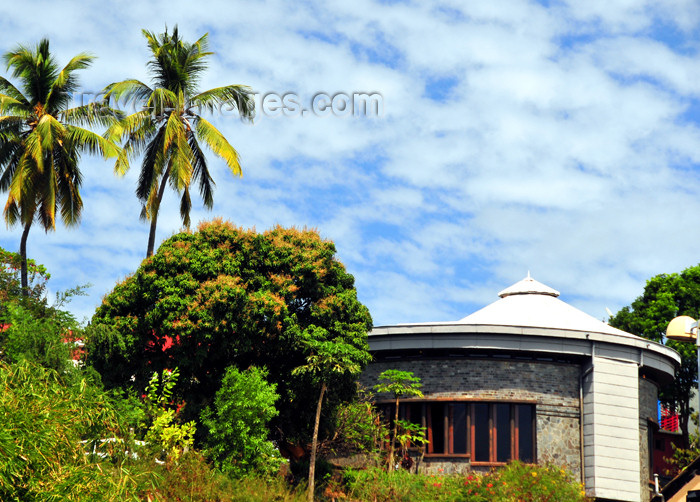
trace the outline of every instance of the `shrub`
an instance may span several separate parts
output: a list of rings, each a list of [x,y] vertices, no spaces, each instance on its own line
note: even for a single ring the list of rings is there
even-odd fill
[[[356,400],[341,404],[336,411],[333,436],[325,447],[329,449],[334,453],[346,454],[357,453],[374,453],[380,450],[388,435],[388,428],[381,414],[376,408],[372,399],[372,394],[363,389],[359,389]]]
[[[228,367],[219,390],[216,394],[213,408],[206,408],[202,415],[202,423],[210,430],[207,439],[206,455],[225,473],[235,477],[241,477],[253,470],[266,475],[277,473],[283,460],[272,443],[267,439],[268,433],[267,423],[278,414],[274,405],[278,398],[275,385],[267,382],[267,370],[255,367],[240,372],[236,367]]]
[[[68,387],[57,372],[26,361],[10,365],[0,363],[0,487],[0,500],[29,502],[33,501],[68,500],[82,501],[117,500],[136,500],[133,496],[138,487],[138,482],[126,473],[106,465],[91,462],[80,440],[96,440],[102,437],[111,437],[119,429],[109,405],[107,397],[85,378]],[[119,448],[119,442],[113,442],[109,448]],[[115,474],[105,476],[105,470]]]
[[[580,484],[576,482],[568,471],[554,466],[541,466],[526,464],[515,461],[503,467],[495,469],[485,474],[472,473],[466,476],[452,475],[441,476],[413,474],[400,470],[388,473],[381,469],[375,468],[359,471],[347,471],[345,475],[345,487],[351,499],[361,501],[384,502],[394,501],[401,502],[580,502],[587,500]]]

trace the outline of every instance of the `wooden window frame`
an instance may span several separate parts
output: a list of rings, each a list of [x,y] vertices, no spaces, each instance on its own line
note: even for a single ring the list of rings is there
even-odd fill
[[[510,454],[509,460],[520,458],[520,437],[523,432],[518,411],[518,406],[531,406],[530,430],[526,432],[531,434],[532,454],[532,461],[536,461],[537,455],[537,423],[536,403],[531,401],[465,400],[443,399],[408,400],[400,402],[400,417],[414,421],[416,417],[411,417],[410,404],[421,404],[421,415],[420,422],[422,427],[426,427],[426,436],[429,442],[426,446],[425,454],[426,458],[473,458],[475,443],[475,404],[488,404],[489,461],[471,461],[473,466],[495,466],[504,465],[508,462],[497,461],[498,441],[497,405],[509,405]],[[466,444],[466,454],[454,452],[455,425],[454,420],[455,415],[454,404],[466,404],[466,422],[465,426]],[[442,404],[443,453],[433,453],[433,406]],[[388,405],[393,412],[393,403],[386,402],[381,404]]]

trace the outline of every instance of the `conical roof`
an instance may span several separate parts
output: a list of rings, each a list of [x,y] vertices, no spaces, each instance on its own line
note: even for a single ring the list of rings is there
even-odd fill
[[[528,327],[569,330],[613,334],[618,336],[637,337],[613,327],[558,299],[559,292],[531,278],[528,272],[528,277],[499,292],[501,299],[456,322],[461,325],[483,325]]]

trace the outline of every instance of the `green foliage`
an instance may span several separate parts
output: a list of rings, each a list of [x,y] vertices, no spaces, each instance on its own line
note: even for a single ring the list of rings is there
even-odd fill
[[[420,378],[414,376],[412,372],[392,369],[388,369],[381,373],[378,378],[380,383],[374,386],[375,391],[379,393],[390,393],[393,397],[395,401],[395,413],[392,433],[389,444],[389,451],[387,459],[387,470],[390,471],[394,469],[395,463],[394,456],[395,448],[395,444],[399,438],[399,427],[401,424],[399,418],[399,399],[402,397],[422,397]],[[425,445],[426,442],[418,430],[412,430],[408,435],[416,434],[417,442]],[[405,447],[401,446],[404,451]]]
[[[0,325],[5,325],[5,329],[0,332],[0,359],[12,363],[25,359],[46,367],[64,373],[72,371],[71,359],[72,355],[72,347],[64,341],[69,330],[64,327],[61,321],[53,317],[38,318],[30,311],[18,304],[7,304],[5,314],[0,316]]]
[[[160,375],[154,372],[146,388],[146,398],[149,409],[156,411],[169,405],[173,398],[173,391],[177,383],[179,376],[179,370],[177,367],[173,370],[164,369]]]
[[[220,389],[216,394],[213,408],[206,408],[202,415],[202,422],[208,429],[206,453],[222,471],[233,477],[241,477],[253,470],[265,475],[271,475],[279,471],[282,459],[272,443],[267,438],[268,434],[267,423],[278,414],[274,405],[279,397],[276,391],[276,385],[268,383],[266,379],[268,374],[265,369],[254,367],[241,371],[234,367],[229,367],[224,376]]]
[[[20,272],[22,259],[18,253],[11,252],[0,247],[0,316],[4,315],[7,304],[23,303],[26,308],[27,304],[34,305],[38,311],[40,307],[45,307],[46,303],[45,295],[47,282],[51,276],[45,267],[31,259],[27,259],[28,275],[27,299],[25,300],[22,294]]]
[[[68,387],[57,372],[36,365],[27,361],[21,361],[12,365],[0,363],[0,433],[0,501],[91,500],[129,500],[130,490],[138,484],[123,473],[105,476],[103,471],[112,469],[89,461],[81,441],[86,441],[88,445],[102,437],[109,437],[118,432],[119,428],[106,396],[84,377]],[[119,448],[119,442],[111,443],[111,448]]]
[[[184,454],[178,463],[168,463],[155,469],[159,479],[158,486],[144,494],[158,501],[217,502],[296,502],[302,498],[280,478],[258,477],[247,477],[236,479],[232,479],[206,463],[202,455],[193,450]],[[143,500],[147,499],[142,494]]]
[[[376,468],[359,471],[347,471],[345,477],[345,488],[349,499],[358,501],[387,502],[540,502],[582,502],[587,500],[580,484],[575,481],[568,471],[552,466],[540,466],[525,464],[516,461],[485,474],[472,473],[466,476],[448,475],[421,475],[400,471],[390,474],[380,469]]]
[[[697,431],[698,421],[698,412],[692,414],[691,418],[695,426],[694,431],[689,433],[689,443],[687,448],[679,447],[672,443],[673,452],[672,457],[666,459],[671,467],[664,474],[673,476],[677,475],[684,469],[700,456],[700,435]]]
[[[146,405],[141,397],[136,394],[133,390],[127,391],[120,389],[114,389],[107,393],[111,400],[113,408],[118,417],[120,423],[125,430],[130,430],[130,436],[135,437],[143,437],[146,433],[149,422],[149,418]]]
[[[176,410],[167,407],[172,404],[173,390],[176,386],[180,371],[176,368],[172,370],[163,370],[160,376],[154,372],[146,389],[146,408],[151,420],[151,424],[147,431],[145,441],[163,453],[167,459],[177,462],[182,453],[188,450],[193,444],[196,427],[194,420],[180,425],[176,423]]]
[[[398,399],[402,397],[422,397],[420,378],[414,376],[413,372],[389,369],[381,373],[378,378],[380,383],[374,386],[374,390],[379,393],[390,393],[394,399]]]
[[[309,352],[305,364],[294,369],[291,375],[305,374],[311,376],[312,380],[316,385],[320,385],[320,390],[316,408],[310,463],[308,495],[308,501],[312,502],[315,485],[315,469],[321,413],[324,395],[329,386],[333,386],[334,378],[341,375],[358,375],[371,358],[370,354],[365,350],[345,341],[342,333],[330,333],[324,328],[314,326],[303,333],[303,343]]]
[[[680,426],[687,444],[688,440],[688,421],[693,408],[690,399],[697,380],[697,350],[695,344],[664,340],[665,332],[669,322],[676,316],[687,315],[696,318],[700,315],[700,265],[683,270],[680,274],[661,274],[653,277],[647,281],[643,294],[633,301],[631,305],[623,308],[609,320],[611,325],[628,332],[665,344],[679,352],[682,358],[681,367],[674,382],[662,388],[659,397],[662,403],[679,413]]]
[[[426,437],[427,428],[410,422],[405,420],[398,420],[396,425],[398,425],[395,439],[399,443],[401,450],[401,456],[403,456],[407,453],[409,445],[421,447],[429,442]]]
[[[374,406],[371,393],[360,388],[356,399],[342,404],[338,407],[333,425],[334,434],[327,446],[334,452],[343,454],[362,453],[378,453],[390,432],[382,416]]]
[[[175,411],[171,409],[166,409],[157,414],[144,439],[151,445],[156,445],[163,452],[167,459],[177,462],[183,452],[187,451],[193,444],[196,427],[194,420],[183,424],[175,424]]]
[[[304,494],[303,486],[292,488],[282,478],[257,478],[252,476],[238,479],[232,483],[233,487],[230,496],[232,502],[302,502],[307,499]]]
[[[268,380],[277,385],[279,415],[270,426],[286,440],[308,438],[314,410],[307,405],[319,398],[310,374],[291,374],[294,369],[306,364],[309,353],[306,337],[323,337],[320,341],[341,340],[361,353],[368,350],[366,335],[371,327],[370,313],[357,299],[353,278],[336,258],[334,244],[321,239],[316,232],[278,227],[263,233],[238,228],[217,220],[201,225],[197,233],[184,232],[167,239],[153,257],[144,261],[136,273],[115,287],[95,313],[87,340],[88,360],[101,374],[107,387],[131,387],[141,393],[153,372],[178,365],[182,376],[175,391],[175,398],[186,402],[185,419],[198,418],[202,409],[211,405],[227,367],[266,366],[269,370]],[[352,374],[339,374],[334,378],[327,409],[330,417],[337,403],[350,399],[356,390]]]

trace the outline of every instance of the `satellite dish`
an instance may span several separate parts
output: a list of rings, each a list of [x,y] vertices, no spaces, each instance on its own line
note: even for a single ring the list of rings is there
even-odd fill
[[[666,336],[668,339],[685,342],[694,342],[697,337],[698,322],[694,319],[688,316],[680,316],[673,319],[668,325],[666,332]]]

